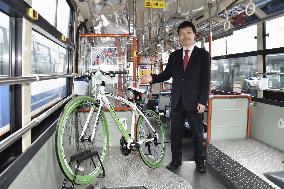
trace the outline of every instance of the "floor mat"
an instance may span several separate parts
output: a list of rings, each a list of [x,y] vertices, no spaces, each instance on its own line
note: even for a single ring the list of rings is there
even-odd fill
[[[127,156],[123,156],[118,149],[111,149],[111,151],[109,159],[105,166],[106,173],[106,177],[97,179],[94,184],[95,188],[110,187],[140,186],[143,186],[148,189],[192,189],[192,187],[188,181],[173,173],[167,170],[164,165],[156,169],[152,169],[146,166],[141,159],[137,151]]]

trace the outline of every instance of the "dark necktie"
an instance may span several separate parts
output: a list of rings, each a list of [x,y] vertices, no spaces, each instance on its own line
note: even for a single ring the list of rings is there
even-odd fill
[[[183,66],[185,72],[188,62],[188,54],[189,50],[185,50],[185,55],[183,61]]]

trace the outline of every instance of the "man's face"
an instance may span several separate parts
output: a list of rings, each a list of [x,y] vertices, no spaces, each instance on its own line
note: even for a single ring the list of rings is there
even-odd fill
[[[181,28],[179,31],[179,39],[183,46],[192,46],[194,44],[195,36],[195,35],[191,27],[187,27],[185,28]]]

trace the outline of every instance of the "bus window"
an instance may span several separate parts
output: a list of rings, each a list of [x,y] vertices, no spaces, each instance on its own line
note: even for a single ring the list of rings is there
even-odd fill
[[[32,74],[46,74],[50,75],[57,74],[67,74],[67,50],[43,36],[33,30],[32,37]],[[59,78],[57,79],[47,80],[36,82],[31,83],[31,105],[32,115],[35,115],[57,102],[66,96],[66,78]]]
[[[1,85],[0,88],[0,138],[1,140],[1,136],[10,131],[10,116],[9,97],[9,86],[5,86]]]
[[[268,73],[267,77],[269,78],[269,88],[275,90],[279,90],[284,91],[284,75],[276,74],[279,73],[284,73],[284,55],[283,53],[281,54],[276,54],[266,55],[266,72]],[[272,75],[269,75],[270,74]]]
[[[66,1],[58,1],[57,12],[57,28],[64,36],[69,37],[68,35],[69,27],[70,11],[71,13],[70,8]]]
[[[48,0],[50,1],[42,0],[37,0],[32,2],[32,7],[39,12],[39,14],[43,16],[48,22],[54,26],[55,26],[56,12],[56,7],[57,1],[55,0]]]
[[[266,22],[266,33],[270,35],[266,37],[266,48],[269,49],[283,47],[284,45],[284,38],[279,36],[283,36],[284,28],[283,24],[278,24],[280,23],[284,23],[284,16],[277,18]]]
[[[0,12],[0,76],[6,76],[6,78],[9,74],[9,17],[6,15]],[[9,90],[9,86],[5,85],[0,85],[0,138],[6,133],[10,131],[10,117]]]
[[[9,70],[9,17],[6,15],[0,12],[0,75],[3,76],[8,76]]]
[[[254,76],[257,70],[256,71],[257,57],[255,56],[250,56],[246,57],[242,57],[225,59],[214,60],[212,61],[211,70],[211,80],[212,90],[220,90],[225,91],[232,92],[233,90],[234,85],[239,85],[242,92],[250,94],[254,96],[256,95],[256,91],[249,88],[248,87],[244,79],[248,77]]]
[[[229,54],[233,54],[247,52],[256,51],[257,49],[257,41],[255,38],[256,35],[257,37],[257,25],[255,23],[254,25],[235,31],[234,31],[233,35],[227,37],[227,53]],[[244,44],[239,42],[241,38],[242,41],[245,41],[245,46]]]

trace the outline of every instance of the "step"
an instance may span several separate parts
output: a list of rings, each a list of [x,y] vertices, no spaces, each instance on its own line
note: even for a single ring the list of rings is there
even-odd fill
[[[284,153],[272,148],[265,144],[255,140],[251,139],[240,139],[238,140],[233,140],[213,141],[208,145],[207,150],[207,163],[211,166],[233,184],[237,188],[248,188],[265,189],[280,188],[265,177],[263,173],[269,172],[284,171],[283,159],[284,161]]]

